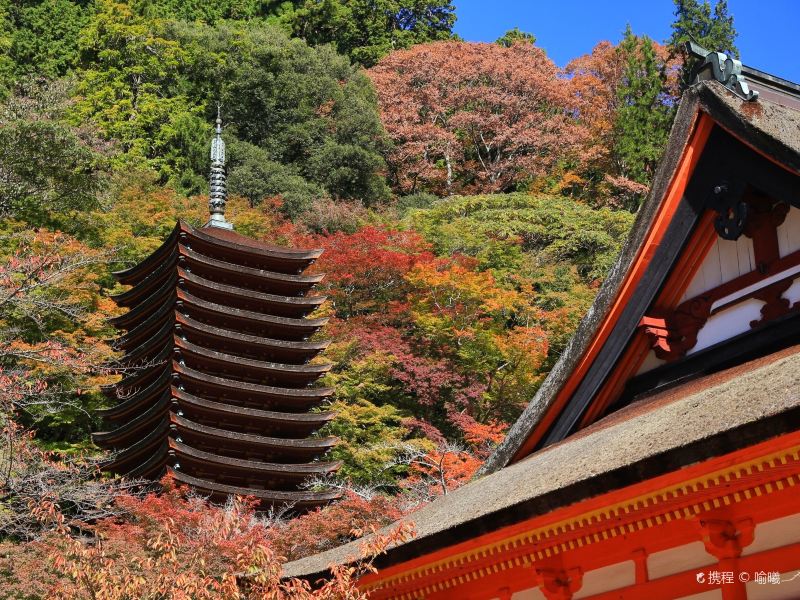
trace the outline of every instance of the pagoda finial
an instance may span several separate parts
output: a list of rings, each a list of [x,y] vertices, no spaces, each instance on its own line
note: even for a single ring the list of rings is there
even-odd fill
[[[226,220],[224,215],[227,199],[226,175],[225,162],[225,144],[222,138],[222,129],[221,108],[219,103],[216,121],[216,133],[211,143],[210,194],[209,203],[210,219],[205,226],[218,227],[229,229],[233,229],[233,225]]]

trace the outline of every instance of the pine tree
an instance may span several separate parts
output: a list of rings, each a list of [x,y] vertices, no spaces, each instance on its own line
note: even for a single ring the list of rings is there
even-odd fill
[[[681,81],[683,89],[691,84],[691,71],[694,61],[684,54],[683,45],[688,41],[694,41],[710,51],[722,52],[733,58],[739,58],[739,52],[735,44],[736,34],[733,23],[733,17],[728,14],[728,7],[727,0],[717,0],[713,10],[707,0],[701,3],[697,0],[675,0],[675,20],[672,25],[673,32],[668,42],[674,55],[683,55],[684,59]]]
[[[646,36],[635,36],[629,25],[617,50],[622,54],[624,68],[622,78],[617,89],[618,108],[614,128],[614,156],[620,175],[642,184],[648,184],[664,147],[673,115],[672,104],[664,92],[665,78],[664,66],[656,54],[653,41]]]

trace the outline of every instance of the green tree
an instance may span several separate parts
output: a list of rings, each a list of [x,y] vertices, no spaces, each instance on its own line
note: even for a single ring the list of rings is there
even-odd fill
[[[221,100],[229,133],[251,146],[233,144],[230,174],[232,185],[254,203],[266,195],[283,194],[287,212],[294,216],[306,208],[315,194],[326,194],[335,199],[357,199],[370,206],[389,197],[388,189],[381,174],[384,164],[382,156],[387,142],[378,116],[375,92],[367,76],[329,46],[314,48],[299,40],[291,40],[280,29],[261,23],[225,23],[214,27],[186,24],[177,26],[173,34],[190,57],[186,76],[189,96]],[[256,176],[271,180],[258,183]],[[217,86],[209,90],[209,81]],[[277,162],[284,168],[274,169]]]
[[[456,20],[455,9],[451,0],[295,0],[293,9],[284,11],[276,20],[291,31],[292,35],[303,39],[313,45],[332,43],[340,53],[347,55],[355,62],[367,67],[374,65],[380,58],[395,49],[407,48],[415,44],[453,38],[452,28]]]
[[[9,13],[13,29],[10,58],[14,61],[16,76],[33,74],[50,78],[63,76],[77,66],[79,57],[78,41],[81,29],[88,23],[89,15],[86,1],[57,0],[27,1],[12,3]]]
[[[14,62],[11,58],[10,51],[13,44],[13,28],[10,16],[10,0],[0,0],[0,100],[3,100],[9,93],[14,77]]]
[[[25,85],[0,108],[0,218],[23,220],[31,227],[49,226],[68,231],[76,231],[75,214],[97,207],[99,194],[105,182],[105,158],[100,150],[107,150],[93,138],[90,128],[79,129],[65,124],[62,118],[70,85],[64,80],[47,85]]]
[[[674,0],[675,6],[675,20],[672,25],[672,34],[668,42],[673,52],[677,55],[683,55],[684,61],[681,77],[681,83],[683,88],[691,84],[691,71],[694,62],[683,52],[683,45],[688,41],[694,41],[710,51],[722,52],[735,58],[739,58],[739,51],[735,44],[735,40],[737,36],[733,22],[733,16],[728,14],[728,5],[727,0],[717,0],[713,12],[708,0]]]
[[[159,19],[149,20],[136,14],[128,4],[111,0],[99,0],[91,22],[81,33],[80,47],[85,68],[81,74],[77,88],[79,99],[71,115],[76,123],[93,122],[107,138],[116,140],[123,152],[118,163],[138,165],[149,163],[161,171],[164,180],[174,175],[165,163],[165,156],[169,156],[165,139],[173,135],[179,122],[189,120],[198,131],[208,127],[196,99],[186,96],[181,88],[181,68],[187,59],[186,53],[177,41],[166,38],[166,24]]]
[[[618,171],[622,176],[640,184],[648,184],[664,148],[673,116],[672,102],[665,92],[666,75],[664,65],[655,52],[653,41],[646,36],[635,36],[628,25],[618,50],[623,56],[623,74],[617,90],[617,110],[614,128],[614,156]]]
[[[505,32],[504,35],[497,39],[496,43],[504,47],[510,47],[516,43],[526,43],[535,44],[536,40],[536,35],[521,30],[517,27],[512,29]]]
[[[236,19],[240,20],[264,17],[280,8],[281,0],[216,0],[212,2],[205,0],[131,0],[131,5],[138,14],[148,18],[164,18],[191,21],[200,21],[206,23],[213,24],[225,19]]]

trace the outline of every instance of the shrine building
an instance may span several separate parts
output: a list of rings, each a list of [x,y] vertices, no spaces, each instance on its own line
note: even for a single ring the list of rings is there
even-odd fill
[[[311,338],[327,320],[308,317],[326,298],[308,294],[323,276],[303,273],[320,255],[322,250],[301,250],[271,246],[236,233],[224,215],[226,199],[225,149],[218,117],[216,136],[212,143],[210,221],[199,229],[180,220],[164,244],[136,266],[114,274],[118,281],[132,287],[114,298],[117,304],[130,310],[111,321],[122,333],[113,344],[122,354],[118,369],[124,378],[104,390],[114,404],[100,413],[109,430],[93,434],[94,443],[113,451],[103,470],[131,477],[157,479],[166,472],[203,494],[222,500],[232,494],[256,496],[265,507],[288,504],[300,510],[318,506],[338,497],[339,493],[305,491],[303,485],[311,478],[335,471],[339,463],[324,460],[324,454],[335,444],[336,438],[311,436],[335,416],[331,412],[313,412],[333,391],[313,384],[331,365],[312,361],[328,344]]]
[[[692,45],[700,62],[696,81],[683,95],[662,161],[620,257],[557,364],[476,480],[404,517],[416,528],[416,537],[391,548],[374,562],[379,572],[363,575],[358,585],[374,599],[545,600],[678,599],[770,600],[800,598],[800,86]],[[287,564],[286,575],[319,581],[333,564],[346,564],[359,555],[360,541]]]

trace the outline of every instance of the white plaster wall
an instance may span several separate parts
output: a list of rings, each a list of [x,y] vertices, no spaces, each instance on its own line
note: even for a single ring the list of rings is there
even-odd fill
[[[626,561],[621,563],[616,563],[602,568],[589,571],[583,574],[583,578],[582,587],[573,596],[574,600],[589,597],[593,595],[629,586],[635,584],[635,565],[633,561]]]
[[[651,580],[693,569],[716,564],[716,559],[705,551],[702,541],[698,541],[650,554],[647,558],[648,573]]]
[[[800,210],[792,206],[784,222],[777,230],[780,256],[785,256],[800,249]]]
[[[761,319],[761,309],[765,303],[753,298],[736,304],[710,317],[698,334],[697,343],[686,354],[692,354],[719,342],[749,330],[751,321]]]
[[[545,596],[538,587],[534,587],[516,592],[512,595],[512,600],[546,600]]]
[[[655,354],[654,350],[649,350],[645,359],[636,374],[644,373],[662,365],[667,362],[658,358]]]
[[[709,251],[681,299],[681,302],[694,297],[755,269],[755,263],[752,240],[743,235],[736,241],[725,240],[719,237]]]
[[[757,524],[754,533],[754,540],[750,545],[743,549],[742,553],[744,556],[800,542],[800,514],[797,514]],[[798,568],[800,568],[800,556],[798,556]]]

